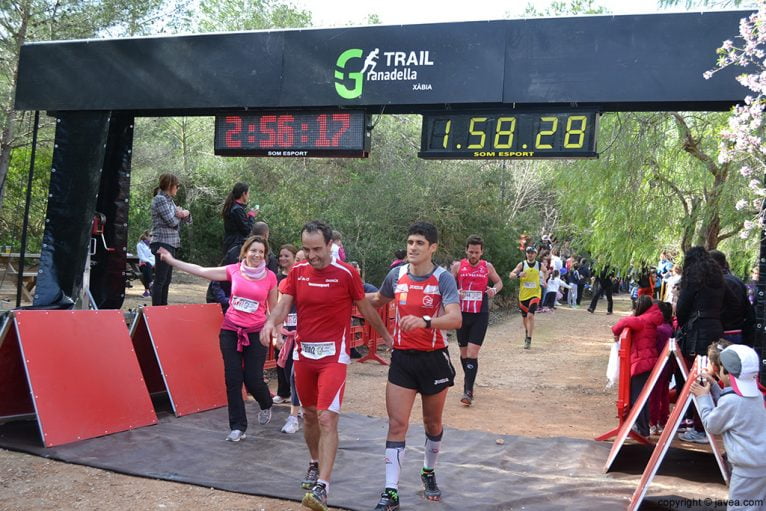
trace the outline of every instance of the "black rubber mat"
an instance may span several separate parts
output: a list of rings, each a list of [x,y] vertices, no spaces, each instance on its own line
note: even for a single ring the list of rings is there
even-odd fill
[[[424,437],[422,426],[411,426],[400,486],[402,510],[451,510],[612,510],[625,508],[651,452],[647,447],[626,445],[609,475],[601,472],[611,444],[562,437],[536,438],[497,435],[483,432],[446,429],[437,470],[437,480],[444,494],[442,503],[430,503],[423,499],[418,469],[422,466]],[[308,456],[302,433],[288,435],[279,432],[287,414],[287,408],[276,406],[272,423],[259,427],[255,408],[249,408],[251,424],[247,439],[237,444],[223,441],[228,432],[225,408],[177,418],[169,414],[160,414],[160,424],[49,449],[42,447],[35,423],[27,421],[0,425],[0,447],[138,476],[176,481],[237,492],[299,501],[304,493],[298,485],[307,468]],[[340,422],[340,443],[330,494],[330,505],[355,510],[372,510],[385,483],[383,454],[387,423],[384,419],[344,413]],[[671,449],[642,509],[663,509],[663,499],[688,498],[704,499],[712,486],[720,494],[723,488],[714,459],[709,453]],[[708,507],[689,507],[684,509],[715,509]]]

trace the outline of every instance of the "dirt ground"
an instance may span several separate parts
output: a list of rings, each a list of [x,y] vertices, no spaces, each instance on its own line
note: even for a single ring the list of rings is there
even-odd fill
[[[591,439],[615,426],[615,389],[605,390],[605,370],[612,338],[609,326],[629,310],[629,300],[617,297],[615,315],[605,316],[605,303],[600,303],[596,314],[588,314],[584,306],[579,309],[560,308],[554,313],[539,314],[531,351],[522,349],[523,331],[519,313],[495,313],[479,358],[480,363],[474,405],[467,409],[459,403],[462,376],[456,344],[451,353],[458,372],[455,387],[450,390],[443,421],[449,427],[531,437],[565,436],[574,438]],[[139,478],[8,451],[0,450],[0,509],[16,510],[63,509],[150,509],[156,510],[209,509],[286,511],[301,509],[298,503],[239,494],[171,482]],[[385,417],[384,392],[387,370],[385,366],[369,362],[350,366],[343,411]],[[169,303],[204,303],[205,284],[193,277],[174,275]],[[140,284],[129,290],[124,309],[151,302],[141,297]],[[725,489],[711,488],[711,498],[725,498]],[[412,422],[419,422],[421,412],[417,404],[411,416]],[[296,441],[302,441],[302,435],[296,435]]]

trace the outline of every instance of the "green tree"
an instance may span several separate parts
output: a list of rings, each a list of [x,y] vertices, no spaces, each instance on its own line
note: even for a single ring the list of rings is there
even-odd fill
[[[36,41],[96,37],[103,34],[137,35],[150,27],[164,0],[107,0],[94,2],[79,0],[2,0],[0,11],[0,96],[0,164],[0,210],[2,210],[4,193],[12,151],[17,147],[28,143],[27,133],[19,130],[19,113],[14,108],[18,64],[20,48],[24,43]]]

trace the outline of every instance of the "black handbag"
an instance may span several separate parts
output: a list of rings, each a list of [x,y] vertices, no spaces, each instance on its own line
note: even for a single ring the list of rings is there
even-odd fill
[[[683,354],[690,356],[695,356],[696,352],[698,333],[696,326],[696,323],[700,316],[699,310],[691,316],[689,320],[676,331],[675,338]]]

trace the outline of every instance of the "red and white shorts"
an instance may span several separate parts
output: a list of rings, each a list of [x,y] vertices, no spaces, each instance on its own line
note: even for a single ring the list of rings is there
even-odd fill
[[[340,413],[347,372],[347,364],[332,361],[314,360],[302,357],[294,362],[294,371],[296,390],[302,406],[307,407],[315,407],[319,410],[328,410],[336,413]]]

